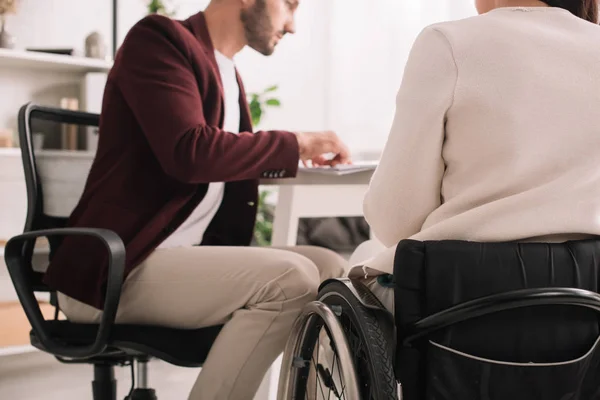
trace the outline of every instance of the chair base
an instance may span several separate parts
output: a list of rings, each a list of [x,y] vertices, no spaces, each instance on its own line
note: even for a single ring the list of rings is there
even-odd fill
[[[129,396],[124,400],[157,400],[157,397],[154,389],[135,389],[130,396]]]

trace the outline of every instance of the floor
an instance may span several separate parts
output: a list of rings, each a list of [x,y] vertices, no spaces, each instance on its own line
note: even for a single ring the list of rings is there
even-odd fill
[[[91,367],[83,365],[63,365],[51,357],[39,352],[35,352],[25,355],[2,357],[0,361],[0,399],[31,400],[79,400],[92,399],[91,388],[91,382],[93,378],[93,371]],[[149,367],[149,385],[156,390],[159,399],[180,400],[185,400],[199,372],[199,369],[178,368],[158,361],[152,361]],[[118,399],[124,399],[130,389],[130,367],[115,369],[115,374],[118,381]]]

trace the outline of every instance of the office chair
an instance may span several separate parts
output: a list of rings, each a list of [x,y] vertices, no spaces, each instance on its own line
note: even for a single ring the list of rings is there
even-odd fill
[[[10,276],[21,304],[32,327],[30,338],[31,344],[38,349],[51,354],[64,363],[90,364],[94,365],[93,400],[116,400],[115,366],[130,366],[132,371],[132,388],[126,400],[152,400],[157,398],[154,390],[148,387],[147,372],[148,361],[152,358],[157,358],[177,366],[188,367],[201,367],[222,327],[218,326],[192,330],[175,329],[158,326],[115,324],[115,320],[123,281],[125,254],[125,247],[120,238],[112,231],[90,228],[65,228],[68,215],[48,215],[44,208],[44,193],[32,142],[32,123],[40,121],[53,122],[72,126],[97,128],[99,124],[99,115],[88,113],[42,107],[29,103],[20,108],[18,117],[19,137],[27,191],[27,215],[23,234],[11,238],[5,247],[5,257]],[[37,271],[32,263],[36,239],[46,237],[50,244],[50,259],[65,235],[88,235],[102,242],[109,254],[109,271],[104,312],[100,324],[81,324],[59,319],[59,309],[56,294],[42,282],[43,273]],[[44,320],[35,293],[50,293],[51,302],[56,308],[54,319]]]

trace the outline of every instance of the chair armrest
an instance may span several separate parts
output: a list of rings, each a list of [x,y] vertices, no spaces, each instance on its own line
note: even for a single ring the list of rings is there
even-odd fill
[[[564,305],[588,308],[600,313],[600,295],[587,290],[572,288],[537,288],[535,289],[525,289],[507,292],[484,297],[463,303],[424,318],[414,324],[403,332],[401,341],[403,346],[409,346],[413,342],[449,326],[479,317],[507,310],[528,307],[546,305]]]
[[[125,247],[119,236],[110,230],[89,228],[61,228],[28,232],[14,237],[9,240],[5,248],[5,260],[10,275],[21,303],[36,335],[46,350],[54,355],[72,358],[85,358],[93,356],[102,352],[106,349],[111,329],[114,324],[119,303],[123,281],[125,260]],[[33,241],[39,237],[60,236],[70,236],[91,236],[101,241],[108,251],[108,276],[104,310],[94,343],[90,345],[78,347],[66,346],[52,339],[51,335],[45,329],[45,320],[41,312],[32,287],[28,277],[30,260],[27,260],[26,250],[28,242]]]

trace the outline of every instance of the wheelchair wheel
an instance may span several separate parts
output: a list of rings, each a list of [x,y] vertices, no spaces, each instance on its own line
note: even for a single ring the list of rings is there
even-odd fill
[[[304,400],[337,399],[360,400],[394,400],[398,398],[396,382],[392,363],[393,347],[391,341],[389,322],[375,315],[373,311],[365,308],[349,289],[342,282],[331,282],[319,293],[318,302],[334,313],[333,322],[329,321],[320,314],[315,314],[310,318],[305,319],[303,328],[299,332],[300,337],[295,346],[294,354],[290,354],[292,367],[286,387],[288,395],[279,400]],[[343,339],[333,331],[337,328]]]

